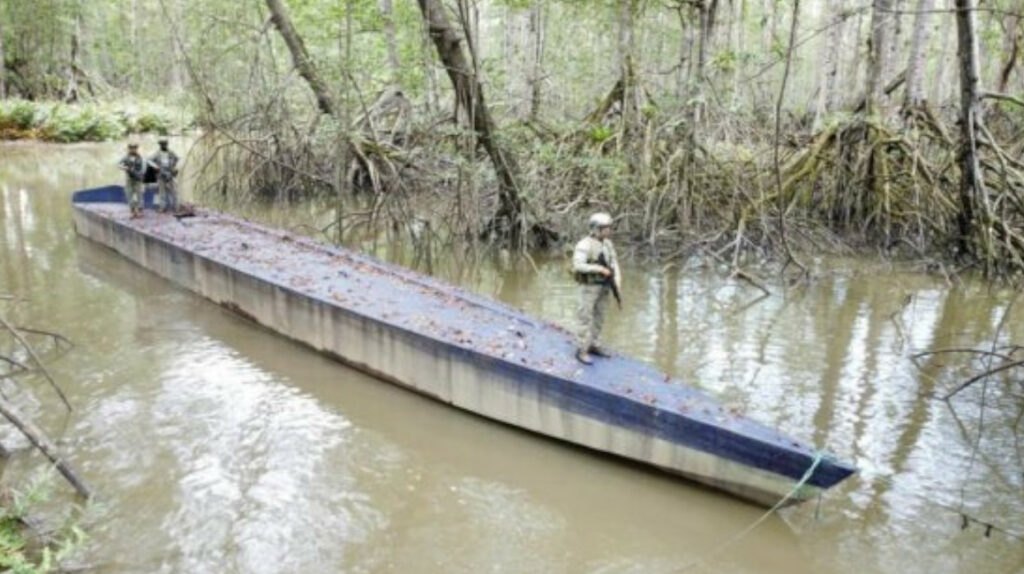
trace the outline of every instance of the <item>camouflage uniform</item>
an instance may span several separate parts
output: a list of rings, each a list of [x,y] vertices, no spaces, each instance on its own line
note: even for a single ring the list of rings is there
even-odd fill
[[[144,180],[146,169],[146,161],[137,153],[130,152],[120,160],[119,165],[126,173],[126,180],[125,191],[132,215],[141,212],[144,199]]]
[[[611,296],[611,289],[601,272],[604,267],[597,263],[602,251],[614,274],[616,285],[621,286],[621,276],[613,244],[609,239],[601,240],[591,234],[576,243],[573,255],[573,266],[574,278],[581,286],[580,300],[577,315],[578,322],[577,345],[580,352],[585,353],[594,349],[598,345],[607,307]]]
[[[157,180],[161,209],[165,211],[174,211],[177,207],[176,178],[178,172],[177,167],[179,159],[175,153],[162,145],[162,149],[154,154],[149,159],[149,163],[158,171]]]

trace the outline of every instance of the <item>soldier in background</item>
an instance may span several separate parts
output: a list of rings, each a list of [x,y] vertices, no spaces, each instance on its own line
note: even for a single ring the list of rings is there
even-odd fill
[[[149,163],[157,172],[157,181],[160,200],[160,211],[174,213],[177,208],[176,178],[178,173],[177,165],[179,160],[177,155],[169,149],[169,143],[167,137],[161,137],[158,141],[160,149],[149,158]]]
[[[125,192],[130,208],[131,219],[142,216],[144,196],[144,181],[146,169],[146,163],[139,153],[137,143],[128,143],[128,153],[119,162],[119,169],[126,172]]]
[[[575,280],[581,285],[581,296],[578,311],[579,330],[577,336],[577,346],[576,359],[585,364],[592,364],[591,354],[602,357],[610,356],[598,344],[606,310],[613,292],[617,295],[622,280],[613,244],[610,240],[612,228],[612,217],[606,213],[596,213],[589,218],[590,233],[576,244],[573,255],[572,267]]]

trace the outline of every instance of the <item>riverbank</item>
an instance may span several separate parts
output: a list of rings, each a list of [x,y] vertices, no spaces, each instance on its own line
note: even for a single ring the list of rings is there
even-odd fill
[[[110,141],[136,134],[154,134],[165,135],[182,131],[193,122],[190,115],[158,102],[144,101],[96,102],[69,104],[58,102],[41,102],[16,99],[0,100],[0,140],[36,140],[48,142],[65,143]]]

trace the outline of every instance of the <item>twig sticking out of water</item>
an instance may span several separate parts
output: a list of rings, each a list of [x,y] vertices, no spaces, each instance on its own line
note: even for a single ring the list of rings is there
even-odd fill
[[[80,495],[88,499],[93,496],[92,490],[86,484],[60,455],[56,446],[39,427],[30,420],[24,418],[6,398],[0,396],[0,414],[8,420],[37,448],[49,459]],[[58,349],[62,342],[71,347],[72,343],[62,335],[38,329],[17,328],[0,315],[0,323],[22,346],[56,391],[68,410],[72,410],[70,403],[32,346],[21,333],[32,333],[52,337]],[[11,358],[0,356],[0,358],[13,366],[16,370],[15,374],[23,374],[32,370],[29,366]]]
[[[962,391],[979,381],[985,380],[989,376],[1018,367],[1024,366],[1024,360],[1016,359],[1013,355],[1024,347],[1013,345],[1008,352],[998,352],[994,349],[990,350],[963,348],[942,349],[918,353],[910,358],[915,362],[922,357],[943,354],[966,353],[989,359],[998,359],[1004,362],[996,366],[988,368],[984,371],[969,378],[958,385],[952,390],[941,397],[946,402]]]
[[[31,357],[50,384],[55,390],[69,412],[74,410],[65,395],[31,345],[24,337],[19,330],[11,324],[0,314],[0,323],[22,346]]]
[[[996,367],[990,368],[983,372],[968,379],[956,387],[955,389],[943,396],[943,400],[948,400],[960,392],[973,384],[990,376],[1004,371],[1024,365],[1024,360],[1019,360],[1004,363]]]

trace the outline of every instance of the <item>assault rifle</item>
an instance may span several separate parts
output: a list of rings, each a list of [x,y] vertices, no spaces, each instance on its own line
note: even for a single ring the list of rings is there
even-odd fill
[[[597,260],[597,263],[610,270],[611,274],[605,278],[604,283],[609,286],[620,310],[622,306],[622,303],[620,293],[616,281],[615,268],[610,265],[607,260],[603,249]]]

